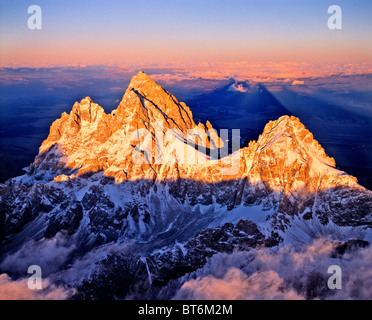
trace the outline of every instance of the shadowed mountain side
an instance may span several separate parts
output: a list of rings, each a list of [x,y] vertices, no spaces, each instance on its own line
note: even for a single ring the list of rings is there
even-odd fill
[[[312,189],[311,185],[295,190],[279,192],[270,188],[268,183],[264,181],[253,183],[247,178],[210,183],[184,179],[156,181],[150,180],[124,181],[120,184],[114,183],[113,178],[105,177],[100,172],[89,176],[46,184],[38,184],[28,187],[19,184],[13,185],[0,185],[0,230],[3,253],[15,250],[26,241],[52,237],[61,231],[75,237],[78,250],[84,252],[100,245],[126,238],[148,243],[153,247],[186,240],[209,225],[224,221],[233,221],[239,218],[267,221],[268,232],[284,232],[291,224],[293,216],[305,220],[315,219],[326,225],[330,223],[342,226],[362,226],[371,227],[372,203],[372,193],[356,185],[349,186],[336,183],[331,187],[323,187],[320,179],[316,190]]]
[[[56,252],[62,252],[63,256],[53,261],[53,270],[58,271],[53,277],[55,281],[77,287],[76,299],[123,298],[129,294],[151,298],[155,298],[163,286],[205,265],[208,259],[216,254],[248,251],[254,248],[276,246],[295,236],[301,239],[341,235],[346,239],[353,238],[364,239],[364,235],[372,226],[372,194],[365,189],[340,186],[308,193],[303,190],[297,193],[285,194],[272,190],[263,182],[252,184],[247,179],[231,180],[209,184],[198,181],[184,179],[156,181],[142,180],[115,183],[113,178],[105,177],[99,172],[86,177],[80,177],[66,181],[35,185],[28,187],[18,184],[10,186],[0,184],[0,231],[1,237],[0,272],[6,272],[14,277],[22,276],[30,263],[39,262],[48,277],[48,269],[43,260],[49,253],[37,250],[50,243],[56,243]],[[292,234],[302,224],[300,232]],[[23,257],[14,262],[11,257]],[[75,274],[80,274],[77,280]]]

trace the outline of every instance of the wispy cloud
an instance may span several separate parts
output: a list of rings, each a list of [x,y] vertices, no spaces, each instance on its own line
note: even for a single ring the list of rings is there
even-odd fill
[[[13,274],[22,275],[26,273],[29,266],[32,265],[37,265],[41,267],[43,276],[48,276],[59,269],[66,261],[75,248],[75,246],[70,244],[69,240],[62,234],[58,233],[54,238],[48,239],[42,239],[38,241],[31,240],[31,241],[25,243],[20,249],[6,257],[0,264],[0,270],[3,272],[10,272]]]
[[[197,278],[186,281],[174,297],[178,299],[306,299],[310,298],[327,299],[372,299],[372,248],[370,247],[347,253],[341,257],[333,256],[337,243],[331,242],[324,239],[319,239],[310,245],[304,245],[300,247],[290,246],[283,247],[278,250],[259,250],[247,252],[236,252],[230,255],[222,254],[214,256],[206,266],[197,272]],[[329,266],[336,264],[342,268],[342,290],[329,290],[327,283],[330,276],[327,271]]]
[[[70,289],[66,289],[62,287],[58,287],[50,282],[47,278],[43,280],[43,289],[39,290],[35,289],[32,290],[28,288],[28,279],[24,278],[16,281],[14,281],[6,274],[0,274],[0,300],[64,300],[68,298],[74,291]]]
[[[188,80],[199,80],[203,79],[212,80],[226,80],[233,78],[238,81],[269,82],[300,84],[303,78],[312,78],[336,75],[344,76],[371,73],[372,66],[368,64],[315,64],[291,62],[273,63],[275,62],[260,63],[242,62],[222,62],[193,64],[177,63],[146,65],[109,65],[105,66],[99,65],[84,66],[80,65],[58,65],[25,67],[16,65],[15,66],[3,65],[0,69],[0,81],[6,84],[26,82],[35,79],[46,82],[50,87],[67,86],[77,86],[83,82],[86,84],[93,78],[117,80],[129,78],[139,70],[143,70],[149,74],[155,81],[159,81],[165,83],[170,83]]]

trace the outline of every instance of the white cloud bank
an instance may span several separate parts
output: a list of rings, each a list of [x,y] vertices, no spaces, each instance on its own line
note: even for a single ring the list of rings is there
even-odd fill
[[[299,248],[291,246],[283,247],[276,251],[260,249],[248,252],[237,252],[229,255],[223,254],[212,257],[208,265],[198,272],[196,279],[187,280],[173,298],[177,299],[195,300],[214,299],[233,300],[237,299],[280,300],[311,299],[372,299],[372,248],[361,249],[357,252],[344,254],[342,258],[336,258],[331,255],[335,248],[335,244],[325,240],[317,240],[311,245],[305,245]],[[336,264],[342,268],[342,290],[330,290],[327,285],[330,275],[327,271],[329,266]]]
[[[43,279],[43,289],[39,290],[36,289],[32,290],[28,288],[28,279],[24,278],[16,281],[12,281],[12,279],[6,274],[0,274],[0,300],[64,300],[68,298],[73,292],[72,290],[67,290],[61,287],[58,287],[50,283],[48,279]]]

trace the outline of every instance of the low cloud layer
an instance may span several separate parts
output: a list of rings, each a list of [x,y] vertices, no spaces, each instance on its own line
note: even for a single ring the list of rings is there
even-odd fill
[[[16,281],[12,281],[12,279],[6,274],[0,274],[0,300],[65,300],[71,295],[72,291],[70,290],[66,290],[62,287],[58,287],[50,283],[48,279],[43,280],[43,289],[39,290],[36,289],[32,290],[28,288],[28,279],[24,278]]]
[[[107,78],[118,81],[117,84],[122,84],[123,80],[129,81],[130,77],[140,70],[144,70],[156,81],[170,83],[187,80],[199,80],[203,79],[216,80],[226,80],[232,78],[243,81],[248,80],[255,82],[273,82],[285,83],[292,80],[297,81],[299,77],[306,78],[328,77],[336,75],[343,76],[370,74],[372,70],[372,65],[368,64],[316,64],[292,62],[274,62],[258,63],[247,61],[223,62],[190,64],[180,63],[173,63],[149,65],[100,65],[35,65],[31,68],[20,65],[0,65],[0,81],[4,84],[27,84],[37,79],[43,82],[51,88],[61,87],[66,88],[79,86],[92,80],[92,76],[96,79],[102,79]]]
[[[174,298],[179,299],[225,299],[229,300],[240,299],[277,299],[282,300],[291,299],[372,299],[372,248],[361,249],[356,252],[345,254],[341,257],[334,257],[335,243],[324,240],[316,240],[313,244],[300,247],[288,246],[275,251],[261,249],[248,252],[237,252],[229,255],[223,254],[212,257],[208,265],[198,272],[196,279],[185,282]],[[342,272],[342,290],[332,290],[328,288],[328,279],[333,274],[328,274],[328,268],[332,265],[340,265]]]
[[[303,298],[292,289],[288,290],[282,290],[285,286],[284,282],[275,271],[256,272],[250,276],[238,269],[233,267],[228,270],[223,278],[219,279],[211,275],[186,282],[176,296],[177,299],[183,299],[212,300],[216,299],[223,300],[239,300],[246,299],[250,300],[265,299],[275,300],[282,299],[299,299]]]
[[[54,238],[48,239],[42,239],[38,241],[30,241],[26,243],[18,250],[14,253],[6,257],[0,264],[0,271],[18,275],[19,276],[26,274],[29,266],[33,265],[37,265],[41,267],[43,276],[47,276],[56,271],[62,266],[64,265],[70,254],[75,249],[75,245],[69,245],[68,239],[59,233]]]

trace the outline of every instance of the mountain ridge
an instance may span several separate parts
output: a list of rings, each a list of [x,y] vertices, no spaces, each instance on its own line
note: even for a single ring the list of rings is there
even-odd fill
[[[41,171],[46,169],[47,180],[64,180],[90,172],[104,171],[108,176],[114,177],[116,182],[120,182],[126,179],[147,178],[151,179],[164,178],[163,171],[157,165],[151,166],[156,160],[153,154],[148,155],[150,164],[136,166],[130,158],[136,146],[142,146],[137,140],[135,146],[128,138],[134,131],[147,130],[154,136],[157,132],[159,126],[163,136],[167,129],[182,131],[188,143],[193,142],[198,147],[215,150],[223,147],[224,143],[210,123],[196,125],[193,120],[191,111],[184,103],[180,103],[170,94],[148,77],[144,72],[140,71],[132,80],[117,109],[108,114],[88,97],[74,104],[70,114],[65,113],[51,125],[49,136],[41,145],[39,153],[27,174],[32,175],[34,171]],[[240,150],[241,158],[247,158],[247,153],[256,152],[249,149],[249,145],[257,144],[256,149],[260,145],[265,144],[265,136],[279,124],[288,124],[273,134],[293,136],[297,144],[303,143],[307,146],[301,148],[309,147],[309,143],[314,145],[315,154],[319,153],[319,161],[335,168],[335,162],[329,158],[310,132],[303,126],[298,118],[286,116],[282,116],[275,122],[271,122],[266,125],[262,135],[255,141],[251,141],[248,146]],[[143,143],[145,147],[151,145],[152,151],[163,147],[157,142],[155,137]],[[249,167],[249,161],[240,160],[242,168]],[[197,133],[191,135],[191,142],[187,134],[188,130],[193,130]],[[195,174],[188,177],[196,180],[200,174]],[[50,163],[43,164],[45,158],[51,158]],[[172,179],[180,177],[184,178],[188,175],[167,177]],[[216,181],[218,179],[208,178],[204,182]],[[233,175],[232,178],[241,178],[242,170],[239,175]],[[299,128],[297,137],[295,131],[290,128]],[[50,175],[50,167],[57,169]],[[177,163],[182,163],[182,159],[177,158]],[[144,148],[139,147],[138,151],[143,152]],[[170,144],[178,149],[179,145]],[[53,152],[49,152],[49,148],[54,148]],[[163,161],[164,155],[159,154]],[[41,180],[36,176],[36,181]],[[200,153],[196,152],[198,158]]]

